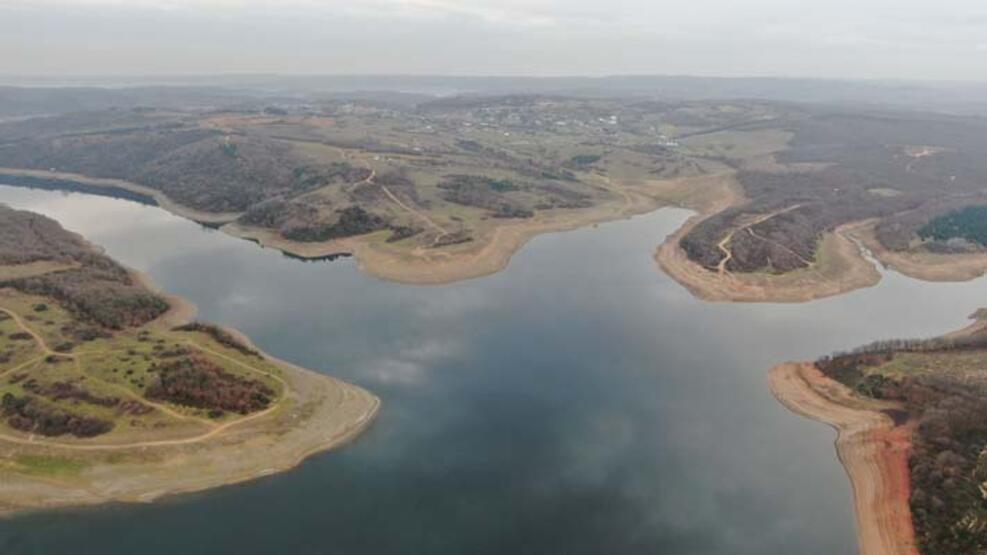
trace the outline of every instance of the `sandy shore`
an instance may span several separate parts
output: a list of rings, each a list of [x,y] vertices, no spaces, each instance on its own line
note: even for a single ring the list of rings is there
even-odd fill
[[[938,254],[927,252],[897,252],[886,249],[877,239],[874,232],[875,222],[868,223],[852,230],[851,236],[858,240],[886,267],[916,279],[935,282],[948,282],[969,281],[980,277],[987,273],[987,253],[951,254]]]
[[[875,220],[868,220],[846,224],[823,236],[817,251],[817,262],[808,268],[782,274],[717,272],[691,261],[679,244],[679,240],[705,219],[744,200],[735,190],[721,189],[721,196],[704,206],[696,208],[699,212],[664,242],[657,250],[655,258],[662,269],[700,299],[711,301],[748,302],[802,302],[841,294],[877,284],[881,276],[874,263],[861,252],[863,247],[883,266],[908,276],[926,281],[969,281],[987,274],[987,253],[943,254],[889,251],[874,236]]]
[[[836,446],[838,455],[851,481],[857,522],[859,547],[862,555],[917,555],[909,505],[910,486],[907,456],[911,432],[908,425],[896,427],[891,417],[881,410],[898,408],[896,404],[861,398],[847,388],[823,375],[812,363],[786,363],[773,368],[769,375],[770,387],[777,399],[793,412],[828,424],[837,430]]]
[[[234,222],[224,225],[221,230],[231,235],[255,241],[264,246],[304,258],[317,258],[348,253],[355,257],[361,270],[380,279],[409,284],[443,284],[490,275],[506,268],[514,254],[530,240],[541,234],[565,231],[626,218],[650,212],[667,205],[691,206],[713,196],[709,190],[724,185],[723,175],[704,176],[637,183],[633,185],[616,185],[605,179],[600,180],[615,194],[610,201],[588,209],[546,211],[530,219],[490,221],[485,229],[478,230],[474,241],[439,249],[419,248],[413,250],[387,243],[380,233],[316,243],[303,243],[290,241],[269,230],[243,226]]]
[[[609,185],[616,194],[615,200],[586,210],[545,212],[529,220],[500,221],[478,232],[473,242],[437,249],[417,248],[413,250],[385,242],[386,232],[322,242],[299,242],[287,240],[270,230],[236,224],[239,213],[209,213],[175,203],[158,190],[123,180],[94,178],[70,173],[0,167],[0,177],[7,175],[71,181],[91,186],[122,189],[153,198],[160,207],[182,217],[205,224],[219,226],[222,231],[301,258],[316,259],[339,255],[354,255],[361,270],[379,279],[410,284],[445,284],[492,274],[503,270],[521,247],[536,235],[574,229],[646,213],[670,204],[695,210],[697,214],[661,244],[654,255],[659,267],[700,299],[717,302],[802,302],[841,294],[879,283],[880,273],[860,251],[862,244],[886,267],[915,278],[930,281],[968,281],[987,274],[987,253],[944,255],[887,251],[873,236],[873,221],[850,223],[822,236],[816,263],[808,268],[782,274],[717,272],[691,261],[679,245],[679,240],[703,220],[745,199],[729,173],[650,182],[631,187]]]
[[[313,454],[340,446],[355,438],[372,423],[379,409],[380,400],[365,390],[333,378],[304,369],[262,353],[269,360],[280,367],[285,385],[285,398],[270,413],[237,424],[206,440],[117,448],[67,447],[0,440],[0,460],[26,455],[54,457],[82,457],[87,466],[80,474],[67,477],[38,476],[4,472],[0,481],[0,515],[53,507],[91,505],[109,502],[150,502],[163,496],[197,491],[242,482],[291,469]],[[171,304],[171,310],[149,325],[169,328],[190,321],[197,311],[194,305],[179,297],[164,295]],[[134,277],[153,290],[158,291],[146,276],[135,272]],[[248,344],[254,346],[244,335],[235,330],[226,329]]]
[[[478,234],[473,242],[437,249],[420,248],[413,251],[388,244],[378,233],[318,243],[303,243],[290,241],[269,230],[247,227],[234,223],[224,225],[221,230],[234,236],[255,241],[264,246],[304,258],[319,258],[342,254],[354,255],[362,272],[392,282],[415,284],[444,284],[494,274],[506,268],[515,253],[534,237],[546,233],[565,231],[643,214],[659,208],[663,203],[656,198],[641,194],[577,212],[558,211],[529,219],[499,222]]]
[[[859,224],[849,224],[823,236],[816,256],[819,261],[808,268],[782,274],[718,272],[704,267],[690,259],[680,245],[680,240],[702,221],[715,214],[744,201],[737,185],[714,188],[715,196],[698,206],[688,206],[699,211],[660,245],[655,254],[656,261],[667,274],[685,287],[696,297],[706,301],[729,302],[802,302],[841,294],[857,289],[874,285],[880,281],[880,274],[871,262],[863,256],[858,245],[847,234]]]
[[[362,271],[384,280],[415,284],[442,284],[489,275],[504,269],[518,250],[531,239],[540,234],[570,230],[647,213],[667,205],[683,206],[709,213],[716,211],[708,205],[711,199],[719,198],[724,188],[732,196],[734,188],[724,174],[662,180],[649,180],[632,183],[616,183],[603,176],[595,176],[600,186],[614,193],[611,200],[588,209],[544,211],[529,219],[488,221],[471,242],[435,249],[418,247],[414,249],[386,242],[386,232],[322,242],[299,242],[287,240],[271,230],[240,225],[234,221],[240,214],[230,213],[218,214],[199,211],[176,203],[159,191],[123,180],[92,178],[78,174],[0,167],[0,178],[4,175],[66,180],[91,186],[122,189],[153,198],[160,207],[182,217],[203,223],[220,225],[220,229],[229,235],[250,240],[300,258],[315,259],[344,254],[353,255]]]
[[[729,172],[695,177],[645,182],[632,185],[614,183],[604,177],[599,177],[600,184],[614,193],[613,200],[591,208],[575,211],[559,210],[540,213],[531,219],[488,222],[487,227],[477,230],[473,242],[436,249],[419,247],[414,249],[386,242],[386,232],[321,242],[300,242],[287,240],[272,230],[244,226],[235,222],[238,214],[217,214],[199,211],[176,203],[159,191],[138,184],[116,179],[98,179],[70,173],[0,168],[0,174],[72,181],[92,186],[123,189],[151,197],[163,208],[175,214],[198,222],[221,225],[220,229],[229,235],[250,240],[300,258],[315,259],[338,255],[353,255],[362,271],[380,279],[409,284],[444,284],[493,274],[507,267],[514,254],[535,236],[599,224],[649,212],[668,204],[697,210],[697,214],[660,246],[655,257],[662,269],[700,298],[711,301],[778,302],[798,302],[834,295],[876,283],[880,276],[869,262],[859,255],[856,245],[839,232],[827,236],[822,243],[831,263],[827,266],[781,275],[715,273],[691,261],[678,245],[679,239],[705,218],[744,200]]]

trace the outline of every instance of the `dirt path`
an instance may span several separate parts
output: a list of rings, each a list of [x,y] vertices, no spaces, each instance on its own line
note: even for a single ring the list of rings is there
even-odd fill
[[[771,390],[778,400],[793,412],[828,424],[837,430],[836,451],[851,481],[857,522],[860,555],[917,555],[909,503],[910,488],[907,456],[911,432],[909,425],[896,427],[891,417],[881,410],[900,408],[892,403],[885,403],[859,397],[843,385],[826,377],[811,363],[785,363],[772,369],[769,376]]]
[[[280,407],[280,401],[266,409],[222,424],[218,424],[214,422],[202,421],[211,427],[210,431],[195,436],[165,440],[146,441],[117,444],[68,443],[49,440],[37,440],[33,436],[26,438],[0,433],[0,439],[20,444],[33,445],[47,445],[76,450],[87,450],[128,449],[152,447],[187,445],[206,441],[231,428],[263,417],[272,413]],[[230,361],[255,372],[277,380],[284,386],[286,391],[289,386],[281,377],[268,373],[221,353],[202,347],[189,339],[186,343],[202,351]],[[140,398],[140,400],[178,418],[200,420],[200,419],[179,413],[156,403],[152,403]],[[135,397],[132,393],[128,392],[130,396]],[[100,379],[101,383],[108,383]]]
[[[732,239],[735,232],[731,232],[718,243],[719,250],[724,253],[724,256],[718,264],[717,271],[721,276],[728,274],[726,267],[732,258],[733,255],[731,250],[726,246]]]
[[[367,177],[346,187],[348,193],[363,185],[374,183],[376,178],[376,170],[368,164],[364,163],[362,165],[364,169],[370,172]],[[353,158],[347,150],[337,147],[336,147],[342,158],[348,165]]]
[[[84,371],[80,360],[81,354],[61,353],[51,350],[42,336],[28,325],[17,312],[1,306],[0,311],[9,315],[22,330],[31,335],[44,354],[1,373],[2,376],[39,361],[48,356],[56,356],[73,360],[78,372],[129,397],[178,419],[185,420],[193,420],[210,428],[209,432],[187,438],[153,441],[135,442],[123,444],[82,444],[61,442],[44,439],[35,439],[33,435],[26,438],[0,433],[0,439],[20,444],[56,446],[62,448],[86,450],[136,448],[175,445],[185,445],[210,439],[234,426],[257,419],[271,413],[279,407],[281,400],[265,410],[221,424],[202,418],[181,413],[163,404],[150,401],[137,395],[125,387],[102,379]],[[260,369],[217,351],[202,346],[190,339],[184,342],[196,349],[238,365],[253,372],[267,377],[279,382],[287,392],[289,385],[283,378]],[[110,351],[86,351],[85,355],[106,353]]]
[[[72,358],[76,367],[77,372],[114,390],[125,396],[156,409],[175,418],[182,420],[192,420],[205,425],[211,428],[216,427],[216,423],[206,419],[184,414],[171,408],[164,404],[151,401],[136,394],[125,386],[110,382],[88,373],[84,370],[79,356],[72,355]],[[93,354],[100,354],[100,351],[94,351]]]
[[[717,245],[718,249],[724,254],[724,258],[721,259],[717,266],[717,273],[722,276],[729,275],[726,266],[733,257],[732,251],[727,247],[737,233],[746,230],[759,239],[768,241],[753,232],[752,227],[769,220],[777,216],[799,208],[802,204],[796,204],[771,213],[759,215],[752,221],[730,231]],[[797,254],[792,251],[797,257]]]
[[[18,313],[5,307],[0,307],[1,311],[12,317],[16,324],[26,333],[30,334],[45,354],[34,361],[51,356],[69,359],[73,361],[79,373],[113,389],[132,399],[153,407],[169,415],[182,420],[193,420],[211,427],[218,426],[215,422],[178,412],[165,405],[142,398],[135,394],[127,388],[92,375],[83,370],[80,358],[83,354],[71,353],[62,353],[52,350],[41,335],[28,325]],[[89,351],[84,354],[100,354],[108,351]],[[4,375],[16,369],[11,369],[0,375]],[[26,365],[19,365],[18,369]]]
[[[605,183],[605,188],[611,192],[621,197],[624,202],[624,211],[632,211],[637,202],[632,194],[624,187],[614,184],[612,179],[607,176],[597,174],[593,174],[598,176],[601,181]]]
[[[120,438],[118,444],[93,444],[91,440],[59,441],[13,433],[0,433],[0,462],[5,462],[3,478],[0,482],[0,517],[24,510],[100,504],[108,502],[150,502],[167,495],[197,491],[246,481],[291,469],[314,453],[335,449],[356,438],[372,424],[379,410],[381,400],[361,388],[294,365],[261,352],[261,356],[280,370],[271,372],[199,344],[189,337],[186,343],[203,352],[223,359],[283,384],[284,392],[273,405],[262,411],[222,423],[212,422],[212,430],[188,430],[190,437]],[[86,467],[76,475],[55,479],[19,470],[16,456],[33,452],[85,462]],[[149,325],[166,331],[191,321],[195,314],[195,306],[184,299],[161,292],[147,277],[134,271],[133,278],[164,297],[172,308]],[[33,330],[17,313],[0,308],[25,329],[44,353],[4,371],[0,375],[37,363],[52,353],[43,336]],[[226,330],[249,347],[260,351],[241,332]],[[114,348],[73,353],[68,357],[113,352]]]
[[[46,355],[42,355],[28,360],[16,366],[4,371],[0,372],[0,378],[41,361]]]
[[[58,353],[52,350],[47,344],[42,336],[32,328],[28,326],[18,313],[4,307],[0,307],[0,311],[4,312],[13,319],[16,324],[26,333],[32,336],[33,339],[46,356],[49,355],[64,356],[70,358],[69,356],[62,353]]]
[[[751,236],[761,241],[772,244],[784,250],[797,258],[809,267],[813,266],[813,261],[809,260],[787,246],[783,244],[758,234],[752,227],[748,227],[746,230]]]
[[[746,230],[773,217],[798,208],[799,203],[768,214],[764,214],[740,225],[719,243],[719,250],[724,254],[715,267],[707,267],[694,262],[680,245],[681,240],[704,220],[744,201],[730,175],[710,176],[723,182],[717,187],[709,187],[716,196],[702,204],[686,206],[700,211],[660,244],[655,254],[655,260],[666,273],[700,299],[721,302],[802,302],[835,295],[876,284],[881,276],[871,261],[866,258],[847,232],[861,224],[857,223],[841,226],[832,232],[823,235],[819,248],[820,258],[827,261],[824,267],[814,262],[806,268],[782,274],[763,272],[729,272],[725,266],[734,258],[729,248],[729,242],[737,231]],[[755,233],[756,238],[770,240]]]
[[[404,210],[421,220],[428,226],[439,233],[433,242],[433,245],[437,244],[441,239],[449,234],[447,230],[438,224],[427,215],[404,203],[385,186],[381,185],[382,190],[388,198]]]
[[[437,244],[441,239],[449,234],[447,230],[437,223],[427,215],[403,202],[386,186],[377,184],[388,198],[400,208],[423,222],[429,227],[438,233],[432,244]],[[351,185],[348,190],[350,192],[363,185],[376,184],[376,170],[368,165],[364,167],[371,173],[364,179]],[[344,159],[351,160],[349,154],[341,150]]]
[[[499,222],[485,235],[474,238],[473,247],[456,245],[446,249],[429,248],[427,243],[405,250],[363,235],[319,242],[299,242],[287,240],[274,230],[237,223],[240,213],[216,214],[199,212],[171,201],[158,190],[119,180],[89,178],[83,175],[0,167],[0,174],[58,179],[102,187],[119,187],[153,197],[162,208],[177,215],[200,222],[221,224],[220,229],[231,236],[249,239],[263,246],[277,249],[302,258],[321,258],[341,254],[352,254],[357,260],[359,268],[382,279],[415,284],[442,284],[488,275],[506,267],[512,255],[532,237],[544,233],[564,231],[610,221],[653,210],[664,204],[676,204],[681,198],[691,196],[691,183],[720,178],[720,174],[645,181],[635,185],[639,190],[614,183],[605,176],[597,176],[600,186],[617,196],[591,208],[564,214],[537,215],[531,222]],[[412,214],[438,233],[434,245],[451,232],[423,213],[402,201],[396,205]],[[367,164],[362,165],[372,173],[359,182],[345,186],[348,191],[357,186],[376,183],[376,170]],[[345,150],[337,148],[342,161],[360,163]],[[400,199],[393,191],[385,191],[389,200]]]

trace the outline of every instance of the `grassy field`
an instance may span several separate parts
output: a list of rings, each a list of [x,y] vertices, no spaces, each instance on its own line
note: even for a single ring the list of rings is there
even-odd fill
[[[191,491],[247,480],[290,468],[311,454],[337,446],[358,435],[373,419],[380,401],[361,389],[267,356],[237,332],[191,320],[195,309],[183,300],[156,292],[141,276],[122,267],[50,218],[0,206],[0,268],[17,268],[0,276],[0,515],[19,509],[124,501],[147,501],[169,493]]]
[[[626,200],[626,193],[607,183],[636,188],[642,195],[656,181],[701,175],[707,160],[675,146],[673,134],[702,131],[764,117],[770,110],[756,104],[675,105],[600,99],[541,98],[536,96],[439,100],[414,107],[397,107],[368,103],[330,103],[282,113],[252,112],[189,113],[161,110],[123,116],[106,113],[68,116],[44,123],[0,125],[0,138],[17,137],[17,146],[0,152],[0,166],[40,170],[58,169],[59,175],[122,180],[163,193],[173,210],[216,223],[234,222],[251,234],[267,234],[270,243],[300,256],[319,248],[308,245],[355,237],[396,257],[425,260],[437,253],[481,252],[494,234],[506,227],[553,229],[542,222],[598,221],[602,206]],[[714,133],[705,140],[714,151],[721,137]]]
[[[7,361],[0,365],[0,397],[33,398],[49,412],[95,419],[113,426],[110,430],[86,441],[109,444],[122,444],[153,439],[192,439],[249,416],[233,410],[210,407],[207,402],[182,402],[178,400],[156,399],[148,392],[162,380],[160,367],[174,361],[183,360],[230,377],[229,383],[259,383],[272,393],[271,399],[252,412],[275,409],[284,397],[284,385],[280,369],[263,357],[221,342],[208,333],[201,331],[179,331],[152,324],[119,331],[99,330],[100,335],[84,340],[78,340],[79,322],[52,300],[7,289],[0,292],[0,353],[9,353]],[[0,433],[10,437],[28,437],[35,433],[11,427],[8,413]],[[82,439],[60,429],[51,439],[56,442],[76,442]]]

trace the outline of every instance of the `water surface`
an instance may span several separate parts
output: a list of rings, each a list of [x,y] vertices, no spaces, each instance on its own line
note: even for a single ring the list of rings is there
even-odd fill
[[[766,371],[778,361],[810,358],[880,338],[933,335],[959,327],[984,297],[984,280],[961,284],[929,284],[888,273],[879,286],[831,299],[796,305],[709,304],[697,300],[659,271],[651,257],[655,246],[689,216],[684,210],[668,209],[633,219],[535,239],[498,275],[445,286],[399,286],[360,273],[352,259],[305,263],[132,201],[0,186],[0,202],[44,213],[102,246],[117,260],[149,273],[161,287],[196,302],[202,318],[239,328],[272,354],[369,388],[384,400],[379,420],[362,438],[341,450],[316,456],[292,472],[198,494],[173,497],[151,505],[117,505],[41,513],[0,521],[0,554],[201,554],[228,553],[408,554],[649,553],[678,554],[835,554],[855,552],[851,491],[831,445],[835,434],[824,426],[792,415],[773,400],[766,386]]]

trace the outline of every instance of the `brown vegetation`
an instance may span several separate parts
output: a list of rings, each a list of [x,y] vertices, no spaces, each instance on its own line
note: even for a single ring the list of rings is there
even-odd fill
[[[702,222],[680,241],[691,260],[713,270],[725,257],[717,245],[721,239],[748,219],[796,204],[800,207],[750,227],[748,232],[733,237],[726,269],[735,272],[787,272],[811,266],[821,236],[847,223],[874,218],[884,219],[878,226],[878,239],[890,249],[905,249],[917,238],[919,229],[933,218],[958,207],[983,201],[980,190],[987,173],[987,122],[942,116],[901,114],[810,113],[789,123],[795,134],[789,149],[776,155],[781,164],[769,171],[742,169],[736,177],[749,201],[728,209]],[[912,144],[937,145],[916,151]],[[814,165],[811,170],[801,169],[806,162]],[[893,196],[875,191],[894,191]]]
[[[211,324],[195,321],[172,328],[176,331],[193,332],[199,332],[207,334],[219,344],[237,351],[242,354],[258,358],[262,358],[260,352],[243,343],[231,334],[218,326]],[[188,349],[180,349],[177,354],[183,354]],[[176,356],[173,352],[167,356]],[[164,352],[159,356],[166,356]]]
[[[267,357],[235,332],[205,324],[188,322],[195,309],[178,298],[168,297],[169,314],[149,322],[117,329],[97,323],[93,312],[62,299],[88,298],[93,286],[112,296],[125,288],[158,298],[140,275],[126,272],[83,242],[44,218],[0,207],[0,253],[14,251],[9,243],[22,237],[40,260],[27,272],[11,272],[0,294],[0,376],[0,462],[4,476],[0,483],[0,514],[22,509],[126,501],[148,501],[169,493],[192,491],[242,481],[290,468],[312,453],[334,447],[354,437],[368,425],[377,409],[378,400],[360,389]],[[55,299],[55,289],[37,289],[49,295],[25,292],[27,276],[39,283],[70,286],[70,294]],[[132,309],[127,307],[122,322],[136,321]],[[54,263],[47,256],[72,260],[72,264]],[[80,342],[99,340],[82,348]],[[55,276],[59,281],[36,281]]]
[[[8,425],[23,432],[40,434],[46,436],[55,437],[67,434],[82,438],[94,437],[109,432],[114,424],[110,421],[74,413],[58,408],[49,406],[32,396],[16,396],[10,393],[5,393],[0,401],[0,410]]]
[[[165,301],[134,282],[129,272],[109,258],[95,251],[77,236],[64,230],[54,221],[39,215],[0,206],[0,264],[33,262],[38,260],[71,261],[77,266],[71,269],[15,279],[0,280],[0,285],[14,288],[23,292],[53,298],[83,321],[113,329],[136,326],[152,320],[167,311],[168,305]]]
[[[181,405],[209,410],[230,411],[245,415],[268,407],[276,395],[275,391],[258,380],[249,380],[230,374],[214,363],[200,357],[185,357],[179,359],[154,364],[150,370],[157,375],[156,380],[147,387],[145,395],[148,399],[166,401]]]
[[[978,553],[987,548],[987,496],[982,485],[987,481],[987,377],[979,367],[964,370],[960,367],[961,373],[938,371],[943,364],[958,365],[958,357],[975,361],[987,360],[987,336],[979,333],[929,340],[879,342],[849,353],[821,359],[816,364],[825,374],[853,389],[858,394],[870,398],[900,402],[908,419],[913,422],[912,447],[908,458],[911,481],[910,505],[918,542],[923,553]],[[892,372],[897,359],[909,353],[922,357],[936,357],[929,371]]]
[[[23,389],[29,392],[52,401],[61,401],[65,400],[81,402],[103,407],[114,407],[120,404],[120,397],[105,397],[96,395],[76,384],[63,381],[57,381],[47,384],[43,384],[33,379],[28,379],[22,383]]]

